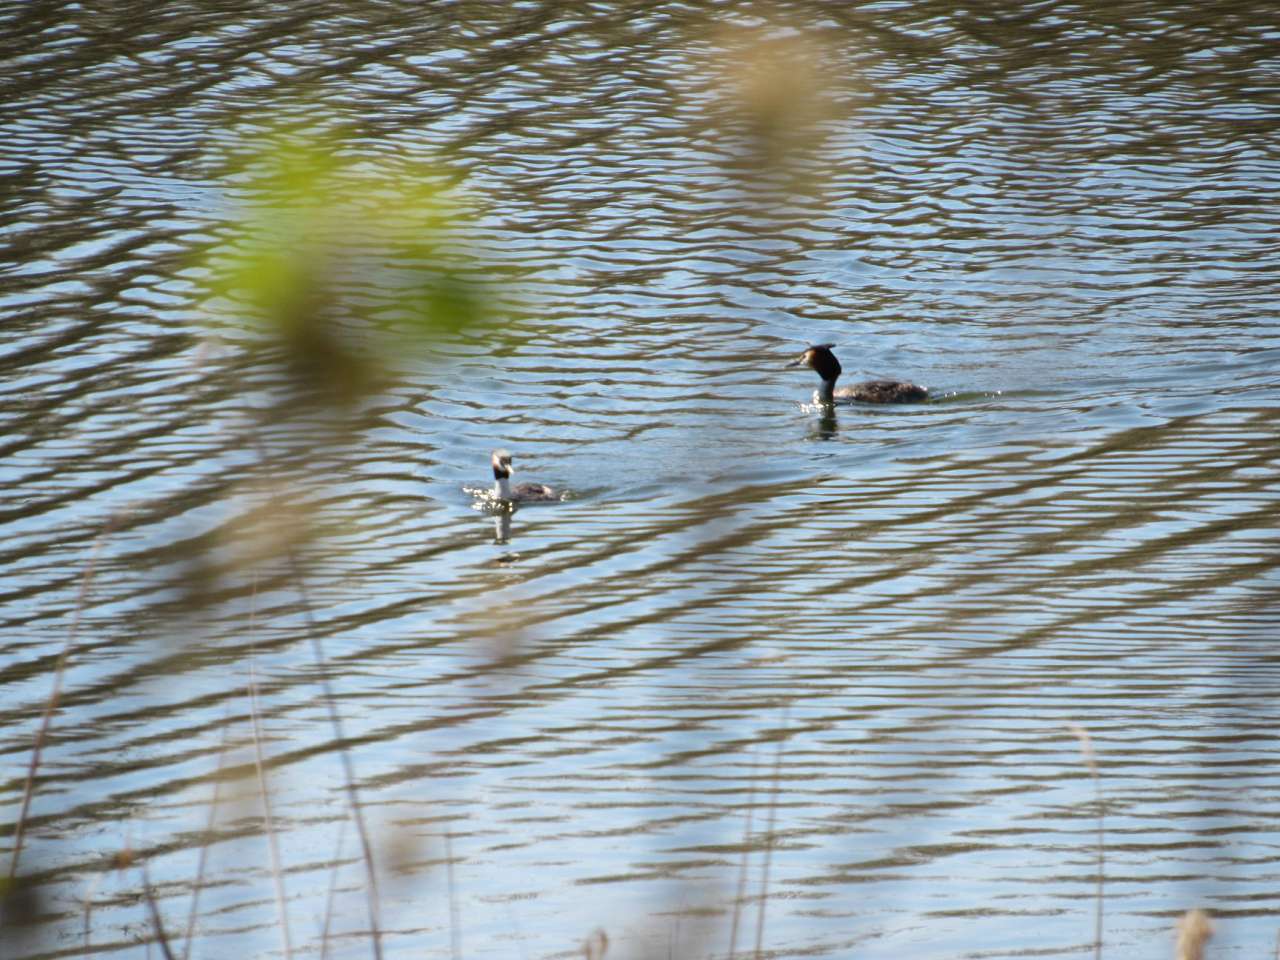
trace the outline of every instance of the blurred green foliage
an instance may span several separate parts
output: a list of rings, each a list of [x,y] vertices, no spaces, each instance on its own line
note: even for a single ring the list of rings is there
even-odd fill
[[[257,344],[280,347],[280,357],[300,385],[345,404],[380,387],[399,359],[441,338],[484,325],[493,317],[493,277],[483,278],[468,232],[472,225],[464,199],[444,169],[425,161],[400,155],[370,155],[353,136],[318,122],[273,130],[232,163],[228,174],[242,213],[207,254],[208,300],[216,315],[258,331]]]

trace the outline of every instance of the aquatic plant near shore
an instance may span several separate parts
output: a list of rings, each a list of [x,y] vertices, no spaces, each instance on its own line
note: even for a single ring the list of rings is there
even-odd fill
[[[205,280],[206,319],[214,330],[236,338],[246,349],[265,348],[305,396],[344,407],[383,386],[401,361],[448,336],[480,327],[493,318],[497,283],[494,264],[480,265],[470,239],[469,201],[456,186],[457,178],[431,161],[398,154],[369,155],[340,118],[313,118],[304,124],[277,127],[248,146],[229,166],[226,178],[241,213],[209,248],[197,268]]]

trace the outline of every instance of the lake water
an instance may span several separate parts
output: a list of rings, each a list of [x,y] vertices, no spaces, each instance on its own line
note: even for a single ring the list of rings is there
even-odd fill
[[[1280,23],[1268,4],[1069,3],[311,3],[14,3],[3,13],[0,193],[0,537],[0,861],[9,869],[36,734],[56,683],[62,691],[39,758],[0,956],[161,956],[152,904],[172,949],[194,957],[373,954],[369,882],[350,796],[355,795],[379,880],[375,910],[385,956],[572,957],[600,929],[615,957],[1060,957],[1092,955],[1098,899],[1098,792],[1104,800],[1103,951],[1114,957],[1170,957],[1176,917],[1197,906],[1216,916],[1213,957],[1268,957],[1280,932],[1280,651],[1280,82]],[[257,362],[206,316],[198,252],[228,234],[240,204],[227,159],[280,115],[352,115],[368,157],[420,156],[454,173],[480,213],[474,243],[534,305],[508,326],[439,340],[332,441],[292,461],[265,451]],[[905,407],[807,408],[817,377],[783,367],[809,342],[835,342],[848,377],[899,375],[930,385],[934,401]],[[509,447],[524,478],[567,486],[566,502],[517,510],[504,533],[465,490],[490,483],[489,452]],[[295,560],[240,566],[262,528],[237,519],[260,503]],[[1088,731],[1097,782],[1071,724]]]

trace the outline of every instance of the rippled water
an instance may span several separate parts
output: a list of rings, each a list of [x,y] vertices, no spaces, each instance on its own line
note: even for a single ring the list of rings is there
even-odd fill
[[[11,908],[3,955],[158,954],[147,887],[175,950],[183,948],[196,885],[194,956],[282,953],[280,894],[292,949],[370,956],[367,878],[345,786],[348,762],[380,872],[382,946],[387,955],[569,957],[599,927],[615,956],[752,954],[765,890],[762,947],[774,956],[981,957],[1086,955],[1093,945],[1098,872],[1096,787],[1069,722],[1089,731],[1105,804],[1104,948],[1126,956],[1170,956],[1174,918],[1197,905],[1217,916],[1216,956],[1265,956],[1280,930],[1280,745],[1276,739],[1280,294],[1278,27],[1267,5],[865,3],[860,5],[315,3],[284,6],[19,3],[4,15],[0,439],[2,847],[8,864],[36,733],[65,653],[60,700],[40,759],[18,871],[39,897]],[[269,124],[272,112],[354,111],[369,156],[434,155],[456,172],[484,212],[479,240],[537,305],[509,329],[441,342],[310,466],[328,482],[279,522],[324,526],[299,561],[252,577],[216,569],[246,536],[234,520],[265,474],[239,343],[208,338],[196,255],[235,220],[237,185],[221,175],[234,148]],[[931,385],[936,401],[906,408],[805,408],[817,378],[782,368],[805,342],[835,341],[848,375],[901,375]],[[567,502],[516,511],[504,536],[464,490],[488,482],[488,453],[510,447],[525,477],[569,487]],[[280,866],[273,867],[252,748],[256,713]]]

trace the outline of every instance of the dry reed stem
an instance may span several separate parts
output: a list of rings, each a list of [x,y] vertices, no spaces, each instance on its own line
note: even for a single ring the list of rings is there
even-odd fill
[[[344,775],[344,785],[359,840],[368,883],[368,903],[374,960],[381,960],[380,900],[372,846],[360,802],[355,779],[354,766],[345,744],[345,737],[331,681],[329,669],[314,617],[313,609],[294,550],[290,547],[288,557],[302,599],[308,633],[327,711],[336,742],[339,746],[339,756]]]
[[[96,539],[93,551],[82,576],[73,620],[68,637],[55,665],[54,684],[41,719],[28,768],[20,809],[14,828],[14,844],[10,860],[8,878],[11,883],[15,879],[24,842],[25,828],[34,794],[34,784],[42,753],[60,698],[66,666],[78,633],[89,589],[103,545],[108,534],[112,532],[119,522],[119,518],[112,516]]]
[[[327,893],[326,908],[322,929],[320,960],[327,960],[332,916],[335,899],[338,873],[345,836],[347,821],[344,817],[339,825],[339,833],[330,878],[329,888]]]
[[[84,956],[91,956],[91,919],[93,900],[102,876],[98,876],[94,881],[85,896],[84,901],[83,927],[84,945]]]
[[[149,880],[145,862],[141,868],[143,884],[143,889],[145,900],[148,906],[151,919],[155,932],[156,940],[159,944],[165,960],[176,960],[168,941]]]
[[[1097,831],[1098,869],[1096,885],[1095,934],[1095,960],[1100,960],[1102,954],[1105,862],[1104,827],[1105,808],[1100,781],[1100,775],[1095,753],[1089,733],[1084,727],[1070,721],[1067,725],[1070,731],[1078,740],[1082,756],[1089,770],[1095,786],[1096,804],[1098,816]]]
[[[328,664],[315,620],[314,610],[293,541],[285,541],[284,554],[301,600],[313,657],[320,680],[321,691],[336,744],[344,779],[344,790],[347,796],[359,840],[368,883],[367,899],[374,960],[382,960],[380,916],[380,899],[376,868],[371,841],[360,803],[353,762],[345,743],[345,735]],[[261,436],[254,434],[254,442],[259,461],[265,466],[270,462]]]
[[[745,903],[745,893],[755,801],[755,793],[759,756],[758,752],[753,752],[753,760],[751,769],[747,813],[743,832],[741,860],[735,893],[731,925],[728,960],[733,960],[736,956],[737,935],[742,909]]]
[[[286,960],[291,960],[292,951],[282,866],[277,834],[273,817],[261,738],[256,679],[253,662],[251,658],[250,671],[249,696],[256,770],[263,804],[265,830],[269,848],[278,911],[281,923],[282,943]]]
[[[452,960],[461,960],[461,933],[459,907],[457,898],[452,841],[452,831],[446,830],[445,835],[445,844],[447,879],[449,898],[451,952]]]
[[[202,840],[184,940],[183,960],[188,960],[193,945],[195,925],[198,912],[198,904],[203,885],[203,881],[207,864],[210,839],[216,824],[216,816],[220,801],[222,774],[225,762],[229,723],[224,723],[219,752],[219,757],[214,779],[214,790],[205,831]]]
[[[1215,931],[1214,924],[1206,911],[1199,909],[1193,909],[1186,912],[1178,921],[1175,954],[1176,960],[1203,960],[1205,945]]]
[[[754,953],[755,960],[760,960],[762,953],[765,916],[768,897],[768,884],[775,839],[776,818],[780,791],[780,773],[783,743],[788,720],[789,710],[783,720],[783,735],[779,737],[776,747],[772,778],[772,787],[766,836],[765,855],[762,874],[760,900],[757,918],[756,937]]]

